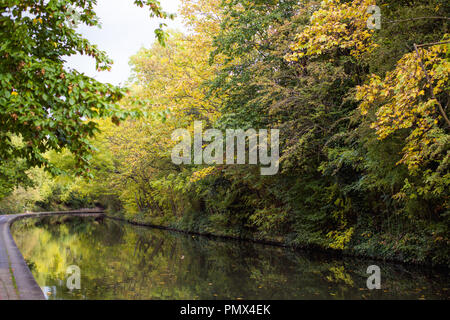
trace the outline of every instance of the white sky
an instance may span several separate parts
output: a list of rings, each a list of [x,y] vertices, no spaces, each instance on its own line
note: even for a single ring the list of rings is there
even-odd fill
[[[92,44],[96,44],[100,50],[106,51],[108,55],[114,62],[111,71],[96,72],[94,59],[86,56],[76,55],[66,58],[68,67],[75,69],[102,82],[107,82],[117,85],[123,85],[129,78],[131,69],[129,65],[129,58],[136,53],[140,48],[144,47],[148,48],[155,40],[154,30],[159,27],[160,19],[150,18],[148,7],[140,8],[135,5],[133,0],[98,0],[96,9],[95,10],[103,28],[89,27],[83,24],[78,27],[77,31],[89,40]],[[169,13],[177,13],[178,17],[174,20],[165,20],[169,28],[183,31],[185,30],[178,13],[178,8],[181,0],[160,0],[161,4],[164,10]]]

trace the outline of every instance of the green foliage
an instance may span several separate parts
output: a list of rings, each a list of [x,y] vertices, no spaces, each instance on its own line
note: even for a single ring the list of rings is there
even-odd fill
[[[88,140],[98,132],[98,125],[92,120],[98,118],[111,117],[117,122],[134,113],[122,111],[116,103],[125,93],[124,89],[99,82],[64,66],[64,57],[76,54],[87,55],[95,59],[97,70],[109,70],[112,62],[105,53],[80,35],[69,21],[70,15],[69,8],[79,13],[79,20],[87,26],[94,27],[100,23],[93,9],[96,2],[92,0],[84,1],[23,1],[7,0],[0,3],[0,141],[0,160],[2,164],[22,159],[26,167],[45,166],[50,169],[45,153],[50,150],[68,149],[75,157],[79,173],[84,173],[89,163],[92,147]],[[134,1],[139,6],[149,6],[152,15],[162,18],[174,18],[161,10],[158,0]],[[1,178],[16,184],[21,181],[11,172],[4,172]],[[162,30],[158,30],[158,37],[162,42],[164,34]],[[24,143],[18,144],[13,141],[18,137]]]
[[[449,104],[448,71],[449,57],[448,44],[431,44],[447,40],[449,7],[447,1],[381,1],[382,30],[367,30],[367,8],[374,1],[303,1],[183,0],[181,11],[191,31],[186,35],[176,32],[168,33],[163,47],[159,44],[139,51],[131,60],[135,77],[130,91],[120,102],[122,112],[111,105],[124,93],[94,82],[82,81],[88,88],[111,93],[95,98],[102,104],[92,111],[89,101],[75,100],[88,119],[113,116],[109,119],[88,120],[71,127],[79,133],[86,132],[84,146],[94,146],[97,152],[90,152],[90,179],[69,178],[56,184],[64,187],[61,193],[55,185],[53,195],[70,202],[99,203],[127,219],[195,231],[236,237],[271,240],[305,248],[317,248],[418,263],[449,264],[449,128],[445,124]],[[261,176],[256,166],[230,166],[174,165],[169,156],[174,143],[169,136],[174,129],[187,128],[192,133],[192,120],[202,120],[205,128],[280,128],[281,170],[277,176]],[[56,147],[46,144],[42,151],[64,148],[64,152],[46,154],[56,168],[70,172],[87,152],[78,150],[79,141],[72,138]],[[16,150],[24,149],[31,134],[22,124],[7,134],[16,137]],[[18,181],[23,178],[16,174],[17,168],[2,161],[0,173]],[[54,115],[70,111],[66,105],[76,90],[74,85],[71,92],[62,92],[69,98],[56,104]],[[137,105],[142,118],[123,120],[121,116],[132,112]],[[14,87],[12,100],[25,105],[20,89]],[[32,73],[34,81],[52,73]],[[80,76],[73,72],[65,74],[63,81]],[[426,44],[419,49],[420,60],[414,49],[413,44]],[[8,114],[9,126],[20,120]],[[96,51],[100,63],[106,61],[101,53]],[[346,280],[337,269],[334,276]],[[51,137],[49,123],[44,135]],[[39,28],[31,20],[30,28]],[[96,128],[103,131],[92,136]],[[25,154],[17,153],[26,160]]]

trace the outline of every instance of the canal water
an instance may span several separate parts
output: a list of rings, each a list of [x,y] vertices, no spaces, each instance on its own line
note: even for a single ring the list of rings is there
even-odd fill
[[[283,248],[236,241],[213,240],[208,238],[136,226],[108,219],[97,221],[91,218],[59,217],[18,220],[13,226],[13,236],[39,285],[48,299],[449,299],[449,279],[448,274],[431,270],[359,259],[338,259],[316,254],[310,254]],[[381,290],[371,290],[367,288],[367,267],[374,264],[381,268]],[[77,289],[76,272],[78,267],[80,272],[79,290]]]

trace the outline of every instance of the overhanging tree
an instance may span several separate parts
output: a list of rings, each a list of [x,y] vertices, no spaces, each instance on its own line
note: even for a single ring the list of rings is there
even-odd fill
[[[40,166],[51,167],[44,155],[48,150],[61,150],[65,147],[75,155],[80,172],[85,172],[88,166],[92,148],[88,140],[98,130],[95,118],[112,117],[115,124],[133,112],[121,110],[116,103],[125,93],[124,89],[108,84],[101,83],[92,78],[64,66],[64,57],[76,54],[87,55],[95,59],[97,70],[110,70],[112,62],[107,55],[76,31],[72,19],[75,12],[78,21],[92,27],[96,26],[100,23],[94,11],[95,0],[55,0],[43,1],[3,0],[0,6],[0,165],[22,158],[25,162],[25,168]],[[149,6],[151,17],[166,18],[174,18],[163,11],[157,0],[135,1],[135,4],[141,7]],[[155,32],[158,40],[163,44],[165,35],[160,26]],[[8,179],[8,175],[2,175],[0,179]]]

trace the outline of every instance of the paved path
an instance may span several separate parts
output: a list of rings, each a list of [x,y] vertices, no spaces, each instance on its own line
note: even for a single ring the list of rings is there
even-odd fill
[[[91,216],[98,216],[103,214],[98,210],[82,210],[80,211],[52,212],[48,212],[13,215],[0,215],[0,300],[41,300],[45,299],[43,292],[36,282],[33,276],[16,245],[10,232],[10,226],[14,221],[25,218],[58,215]]]
[[[19,299],[18,292],[15,287],[13,280],[11,276],[11,272],[13,267],[10,260],[7,247],[9,244],[9,234],[10,236],[8,220],[9,221],[10,217],[0,216],[0,300],[15,300]]]

